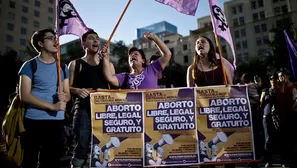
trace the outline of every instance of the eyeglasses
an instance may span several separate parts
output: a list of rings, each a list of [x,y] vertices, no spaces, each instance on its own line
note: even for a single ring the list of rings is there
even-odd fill
[[[53,41],[57,41],[57,38],[54,36],[47,36],[49,37],[44,37],[44,39],[47,39]]]
[[[274,78],[270,78],[270,80],[277,80]]]

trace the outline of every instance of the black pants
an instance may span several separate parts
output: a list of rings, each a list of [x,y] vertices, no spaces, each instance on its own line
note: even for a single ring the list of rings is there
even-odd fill
[[[85,163],[88,157],[89,151],[90,153],[91,132],[91,126],[90,105],[85,103],[80,103],[75,105],[75,111],[73,119],[73,128],[74,138],[75,144],[74,155],[72,159],[71,164],[76,167],[82,167]]]
[[[290,159],[291,155],[295,156],[296,155],[291,152],[294,150],[292,147],[294,141],[293,138],[292,130],[294,130],[294,127],[292,123],[291,124],[292,120],[290,117],[290,114],[280,116],[279,128],[278,145],[278,150],[280,151],[281,161],[282,164],[286,164],[286,165],[290,164]]]
[[[272,120],[272,116],[270,115],[265,115],[267,116],[263,116],[263,124],[265,140],[264,147],[265,151],[264,152],[264,160],[266,163],[269,162],[271,163],[273,160],[272,161],[273,149],[273,144],[275,144],[275,140],[276,134],[277,133]]]
[[[252,117],[253,136],[254,140],[254,145],[256,160],[261,160],[262,157],[264,153],[264,147],[263,149],[264,140],[263,122],[263,114],[260,113],[257,108],[259,106],[251,105]],[[255,164],[257,163],[253,163],[251,164]]]
[[[24,148],[24,153],[23,164],[22,168],[60,168],[60,155],[62,142],[63,128],[63,120],[37,120],[25,119],[24,124],[26,131],[23,142]]]

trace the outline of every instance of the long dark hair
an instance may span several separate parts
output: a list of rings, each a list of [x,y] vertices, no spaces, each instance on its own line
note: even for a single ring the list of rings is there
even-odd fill
[[[198,40],[200,38],[204,38],[208,41],[209,45],[209,51],[207,55],[208,59],[208,61],[212,64],[209,66],[214,66],[218,65],[218,63],[216,57],[216,53],[215,48],[212,42],[208,37],[204,36],[200,36],[196,39]],[[198,65],[200,60],[200,56],[198,54],[196,50],[196,43],[195,46],[195,52],[193,61],[192,65],[193,69],[194,72],[192,77],[193,77],[194,81],[196,79],[196,75],[197,77],[199,72]]]

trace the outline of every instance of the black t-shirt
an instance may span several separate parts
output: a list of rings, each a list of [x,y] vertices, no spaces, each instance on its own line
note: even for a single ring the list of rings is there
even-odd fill
[[[158,87],[161,88],[171,88],[171,84],[172,84],[170,80],[168,78],[164,77],[160,78],[162,79],[158,79]]]

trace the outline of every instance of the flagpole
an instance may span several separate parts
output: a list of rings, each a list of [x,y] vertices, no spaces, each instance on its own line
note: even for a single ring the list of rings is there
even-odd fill
[[[58,79],[59,93],[62,93],[62,86],[61,71],[61,61],[60,57],[61,59],[60,54],[60,45],[59,38],[59,34],[57,34],[58,38],[57,36],[58,47],[57,62],[57,66],[58,70],[57,68],[58,75]]]
[[[112,32],[107,42],[106,41],[106,46],[109,47],[110,42],[114,34],[122,19],[124,15],[130,4],[132,0],[129,0],[125,8],[124,9],[124,10],[121,15],[118,21],[117,22],[117,23]]]
[[[297,67],[294,66],[294,61],[292,56],[294,53],[294,55],[296,54],[296,50],[294,46],[295,42],[294,43],[293,39],[291,39],[287,33],[286,29],[282,32],[284,32],[285,39],[287,48],[288,56],[290,60],[292,72],[293,73],[293,77],[296,81],[297,77],[297,72],[296,74],[297,70],[296,69]]]
[[[214,31],[217,46],[218,46],[219,53],[221,65],[224,78],[225,85],[226,85],[227,87],[228,83],[227,79],[224,65],[222,55],[221,49],[218,37],[218,36]]]
[[[62,91],[62,86],[61,71],[60,55],[60,43],[59,38],[60,34],[59,36],[59,31],[55,32],[57,33],[56,35],[57,37],[58,47],[57,60],[56,58],[57,62],[57,66],[58,80],[58,85],[59,89],[58,92],[61,93],[62,93],[63,89]],[[56,30],[58,30],[58,10],[57,8],[56,15]],[[59,0],[56,0],[56,6],[58,9],[58,6]]]

